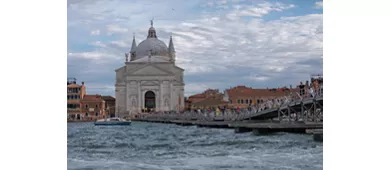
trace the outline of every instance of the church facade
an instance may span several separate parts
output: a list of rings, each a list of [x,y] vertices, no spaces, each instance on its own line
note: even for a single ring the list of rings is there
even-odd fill
[[[116,74],[115,94],[116,100],[116,108],[117,116],[122,117],[134,113],[139,113],[147,111],[178,111],[184,109],[184,90],[183,69],[175,65],[176,57],[172,37],[170,37],[169,47],[162,41],[158,39],[156,30],[153,26],[153,21],[151,21],[151,26],[148,31],[148,35],[146,39],[140,42],[137,46],[134,35],[131,50],[127,53],[125,53],[125,62],[123,66],[115,70]]]

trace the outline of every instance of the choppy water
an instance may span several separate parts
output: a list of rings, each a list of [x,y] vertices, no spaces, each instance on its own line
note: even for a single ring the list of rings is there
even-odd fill
[[[296,134],[280,133],[274,135],[256,136],[251,133],[236,134],[232,129],[221,129],[201,128],[194,126],[189,127],[166,124],[155,124],[149,123],[133,122],[132,126],[94,126],[93,123],[68,123],[68,162],[68,169],[115,169],[144,170],[155,170],[159,169],[164,170],[208,170],[237,169],[244,170],[259,169],[263,170],[272,169],[294,169],[298,170],[305,169],[309,170],[322,169],[323,149],[322,143],[317,143],[312,140],[312,136]]]

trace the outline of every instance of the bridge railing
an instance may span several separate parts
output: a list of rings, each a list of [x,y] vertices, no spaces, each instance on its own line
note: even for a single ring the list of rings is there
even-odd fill
[[[217,116],[215,111],[202,110],[201,112],[197,111],[189,111],[182,113],[178,113],[174,111],[156,113],[152,113],[144,116],[144,118],[153,119],[159,119],[172,120],[176,119],[183,120],[189,120],[194,119],[206,121],[212,121],[217,118],[222,119],[226,121],[239,120],[250,117],[273,108],[278,108],[293,104],[294,103],[317,98],[323,96],[323,90],[322,85],[317,92],[315,92],[309,89],[305,89],[306,93],[304,95],[300,96],[296,90],[288,95],[281,97],[274,101],[270,100],[266,101],[261,104],[256,106],[252,106],[248,108],[243,108],[239,110],[233,109],[226,109],[220,112],[220,116]]]

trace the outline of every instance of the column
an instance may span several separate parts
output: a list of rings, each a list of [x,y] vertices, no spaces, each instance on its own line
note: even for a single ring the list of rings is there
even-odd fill
[[[115,88],[116,94],[115,95],[116,99],[115,106],[115,116],[118,116],[118,108],[119,104],[118,104],[121,99],[120,98],[119,88],[117,87]],[[81,110],[81,106],[80,104],[80,108]]]
[[[159,101],[159,111],[162,111],[164,106],[163,99],[162,85],[163,81],[159,80],[159,94],[160,92]]]
[[[128,100],[130,100],[129,96],[131,92],[130,89],[130,83],[132,82],[128,81],[130,82],[126,82],[124,89],[125,87],[125,98],[124,96],[125,100],[125,106],[124,104],[123,112],[127,112],[129,109],[130,101]]]
[[[137,80],[138,95],[138,103],[137,101],[138,105],[138,110],[137,108],[138,112],[141,112],[141,95],[140,82],[141,81]]]
[[[170,105],[169,110],[173,110],[173,82],[171,79],[170,84]]]

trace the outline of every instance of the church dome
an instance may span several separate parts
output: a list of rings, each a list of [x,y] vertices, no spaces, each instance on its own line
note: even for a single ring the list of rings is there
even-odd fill
[[[142,41],[138,46],[135,51],[135,60],[145,57],[149,55],[150,52],[152,56],[156,56],[169,57],[168,48],[166,44],[162,41],[157,38],[157,35],[156,30],[153,26],[153,19],[151,22],[151,26],[148,31],[148,35],[146,40]]]
[[[143,41],[139,44],[136,50],[136,59],[142,58],[149,55],[149,51],[151,50],[152,57],[153,56],[164,56],[168,57],[168,48],[166,44],[162,41],[156,38],[154,38],[150,37]]]

